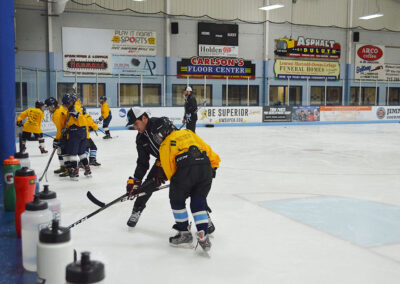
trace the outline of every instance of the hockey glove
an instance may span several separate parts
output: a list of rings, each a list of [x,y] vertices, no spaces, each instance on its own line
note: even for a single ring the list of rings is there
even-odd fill
[[[212,177],[215,178],[216,176],[216,174],[217,168],[213,168],[212,171]]]
[[[22,121],[17,121],[16,125],[19,127],[22,127],[23,125]]]
[[[163,170],[161,166],[155,166],[154,171],[154,183],[156,187],[159,187],[160,185],[165,183],[167,179]]]
[[[100,121],[103,121],[104,120],[103,116],[101,116],[97,119]]]
[[[142,181],[140,179],[129,177],[129,180],[128,178],[126,189],[128,196],[131,196],[136,194],[139,193],[139,188],[142,183]]]
[[[89,127],[89,132],[93,131],[93,128],[91,127]]]
[[[54,139],[53,142],[53,148],[55,149],[61,147],[61,144],[59,140],[58,139]]]

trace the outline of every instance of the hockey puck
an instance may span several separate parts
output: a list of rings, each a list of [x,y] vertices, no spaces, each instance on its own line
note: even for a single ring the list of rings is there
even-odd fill
[[[212,124],[206,124],[205,127],[212,128],[215,126]]]

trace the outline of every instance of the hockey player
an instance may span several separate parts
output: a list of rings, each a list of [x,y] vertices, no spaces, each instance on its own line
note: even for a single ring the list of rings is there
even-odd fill
[[[149,118],[148,114],[140,108],[135,107],[130,109],[127,114],[128,122],[126,126],[133,125],[134,129],[138,131],[136,138],[136,146],[138,155],[137,164],[133,177],[129,177],[126,188],[128,194],[134,194],[139,187],[150,166],[149,164],[150,156],[156,157],[156,161],[152,167],[146,178],[146,181],[153,179],[155,179],[155,185],[157,186],[165,182],[166,178],[163,171],[160,166],[159,159],[159,144],[154,141],[154,137],[150,134],[154,131],[154,125],[158,123],[161,118],[157,118],[155,117]],[[131,215],[126,224],[131,227],[135,227],[147,203],[151,196],[151,189],[150,192],[143,196],[137,198],[134,204]],[[208,231],[210,234],[215,231],[215,227],[209,216],[209,224]],[[211,211],[207,206],[209,213]]]
[[[102,138],[107,139],[113,138],[110,136],[110,132],[108,127],[112,118],[111,112],[108,103],[105,101],[107,101],[107,97],[105,96],[101,96],[99,100],[101,105],[101,115],[99,118],[100,121],[103,121],[103,128],[105,132],[105,136]]]
[[[187,86],[184,92],[185,101],[184,110],[185,108],[184,116],[182,122],[183,124],[186,123],[186,129],[188,129],[194,132],[195,132],[197,119],[198,119],[197,114],[198,109],[197,104],[196,98],[195,97],[192,93],[192,88],[189,86]]]
[[[167,178],[170,182],[169,198],[175,221],[173,228],[178,231],[176,236],[170,237],[169,241],[171,245],[176,246],[191,245],[193,238],[189,228],[188,215],[186,208],[186,198],[191,197],[190,206],[197,230],[196,236],[199,244],[206,251],[210,250],[211,244],[207,233],[208,223],[208,218],[206,208],[206,199],[211,187],[212,181],[220,162],[220,157],[197,135],[194,132],[186,130],[177,130],[165,116],[157,121],[153,127],[152,132],[154,139],[160,145],[159,150],[159,154],[161,165]]]
[[[83,115],[86,119],[87,125],[87,153],[89,157],[89,165],[98,166],[102,165],[101,164],[97,162],[96,158],[97,152],[97,147],[94,142],[91,138],[90,136],[90,132],[98,130],[98,125],[94,122],[92,117],[87,113],[86,108],[85,106],[82,107]]]
[[[22,147],[23,147],[22,151],[26,150],[26,140],[32,140],[31,136],[34,135],[35,139],[39,141],[39,148],[42,154],[48,153],[48,151],[44,149],[44,144],[45,140],[44,140],[42,131],[41,126],[42,121],[44,117],[44,103],[36,100],[35,108],[29,108],[23,112],[18,116],[16,125],[19,127],[23,126],[22,139]],[[29,117],[25,123],[21,122],[27,117]]]
[[[91,172],[88,160],[85,153],[86,149],[86,140],[87,135],[86,130],[87,124],[83,114],[77,111],[74,106],[75,102],[75,97],[71,94],[65,94],[62,100],[64,105],[68,110],[68,116],[66,126],[65,126],[67,138],[65,147],[66,157],[65,155],[66,165],[68,169],[68,174],[64,173],[59,176],[64,177],[68,175],[72,179],[77,179],[79,176],[78,160],[80,159],[85,169],[84,176],[90,176]]]
[[[65,128],[68,116],[68,111],[63,105],[59,105],[57,99],[51,97],[45,100],[46,107],[52,114],[52,120],[55,125],[57,130],[55,138],[53,141],[53,148],[57,148],[57,153],[59,160],[60,168],[54,171],[55,174],[60,174],[68,171],[64,164],[63,156],[65,155],[65,148],[64,150],[65,142],[65,138],[62,134],[62,129]]]

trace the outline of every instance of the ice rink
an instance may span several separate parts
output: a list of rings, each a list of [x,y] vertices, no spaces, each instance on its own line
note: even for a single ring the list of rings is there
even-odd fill
[[[133,205],[132,201],[116,204],[73,228],[72,239],[78,252],[91,251],[93,259],[104,262],[106,270],[106,283],[130,284],[135,283],[208,283],[296,283],[353,284],[400,283],[400,124],[363,124],[359,125],[317,125],[198,128],[197,132],[220,156],[222,161],[207,201],[214,212],[210,215],[217,229],[211,237],[212,247],[207,257],[198,246],[197,250],[169,247],[168,238],[176,233],[171,228],[174,222],[166,189],[153,194],[136,228],[132,229],[126,226]],[[137,155],[135,141],[137,131],[112,131],[111,135],[119,137],[104,141],[101,134],[92,136],[99,149],[98,157],[101,167],[92,167],[93,177],[85,178],[81,170],[79,182],[60,178],[52,173],[58,166],[57,156],[53,159],[47,176],[50,189],[56,191],[62,203],[62,225],[67,226],[98,208],[85,197],[88,189],[100,200],[108,202],[123,194],[127,178],[135,171]],[[37,142],[27,142],[32,166],[40,177],[50,155],[52,139],[45,139],[49,154],[40,156]]]

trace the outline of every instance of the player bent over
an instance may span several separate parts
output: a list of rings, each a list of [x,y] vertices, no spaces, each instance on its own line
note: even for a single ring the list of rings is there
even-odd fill
[[[72,179],[78,179],[79,173],[78,163],[80,158],[85,170],[84,175],[86,176],[90,176],[91,172],[88,160],[85,153],[86,149],[86,141],[87,135],[86,130],[87,124],[83,114],[76,110],[74,106],[75,102],[75,97],[71,94],[65,94],[62,100],[64,105],[68,110],[68,115],[66,127],[66,141],[65,150],[66,154],[65,158],[66,162],[66,166],[68,169],[68,174],[66,173],[61,174],[60,177],[64,177],[68,176]]]
[[[53,141],[53,148],[57,148],[57,153],[60,165],[60,168],[54,171],[55,174],[59,174],[67,172],[68,174],[68,170],[64,164],[64,160],[63,158],[65,154],[65,138],[62,134],[62,129],[65,128],[68,116],[68,111],[63,105],[59,105],[57,99],[51,97],[45,100],[46,107],[52,114],[52,120],[55,125],[57,130],[55,138]]]
[[[83,115],[86,119],[87,125],[87,148],[86,152],[89,157],[89,165],[98,166],[102,165],[101,164],[97,162],[96,158],[97,154],[97,147],[94,142],[91,138],[90,136],[90,132],[98,130],[98,125],[94,122],[92,117],[87,113],[86,108],[85,106],[82,107]]]
[[[160,162],[166,176],[170,182],[169,198],[175,221],[173,228],[178,231],[176,236],[170,237],[169,241],[171,245],[176,246],[191,244],[193,240],[188,221],[188,214],[186,208],[186,199],[190,197],[190,207],[195,223],[197,230],[196,236],[199,244],[206,251],[210,250],[211,244],[207,233],[208,223],[208,217],[206,209],[206,198],[210,190],[213,178],[220,162],[220,157],[197,135],[193,132],[188,130],[176,130],[167,117],[162,117],[154,126],[152,134],[159,144],[160,142],[159,152]]]
[[[39,141],[39,148],[42,154],[49,152],[44,148],[44,142],[45,142],[41,128],[41,123],[44,117],[44,103],[36,100],[35,108],[29,108],[23,112],[18,116],[16,125],[19,127],[23,126],[22,139],[22,147],[23,147],[22,151],[26,151],[26,140],[33,140],[30,136],[34,135],[35,139]],[[23,124],[23,120],[28,117],[27,121]]]
[[[101,96],[99,100],[101,105],[101,115],[99,119],[101,121],[103,121],[103,128],[105,132],[105,136],[102,138],[107,139],[108,139],[112,138],[108,127],[112,118],[111,112],[108,103],[105,101],[107,101],[107,97],[105,96]]]

